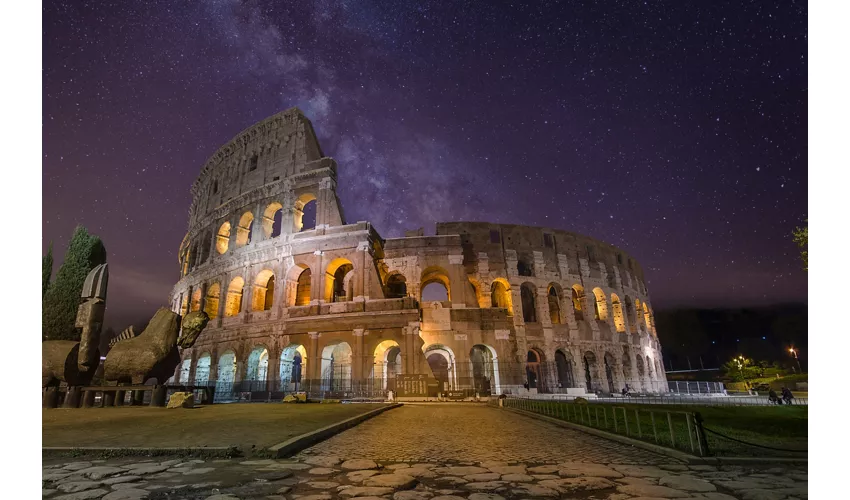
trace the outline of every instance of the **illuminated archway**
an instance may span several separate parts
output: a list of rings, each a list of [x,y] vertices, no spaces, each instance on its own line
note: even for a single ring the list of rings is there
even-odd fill
[[[381,381],[381,390],[389,390],[396,391],[396,377],[402,373],[402,357],[400,347],[396,341],[392,340],[385,340],[378,344],[375,349],[374,354],[373,378]]]
[[[221,288],[220,284],[216,282],[208,286],[204,310],[211,320],[218,316],[218,311],[221,295]]]
[[[187,357],[182,361],[178,378],[178,384],[189,384],[189,379],[191,368],[191,358]]]
[[[297,232],[315,229],[316,223],[316,196],[311,193],[304,193],[298,197],[295,203],[294,218],[294,227]]]
[[[231,233],[231,226],[230,222],[225,221],[220,227],[217,233],[216,238],[216,249],[219,254],[224,254],[228,250]]]
[[[240,218],[237,228],[236,243],[237,248],[244,246],[251,242],[254,217],[251,212],[245,212]]]
[[[228,350],[220,355],[218,363],[216,387],[214,397],[216,402],[225,401],[229,401],[234,399],[234,383],[237,366],[235,352]]]
[[[432,266],[423,270],[420,281],[421,285],[421,301],[445,300],[451,301],[451,287],[448,272],[441,268],[436,266]],[[442,297],[442,293],[439,287],[431,287],[429,288],[435,295],[426,296],[425,289],[434,282],[440,284],[445,291],[445,298]]]
[[[211,362],[211,357],[209,353],[203,353],[198,359],[196,366],[194,385],[199,386],[206,386],[209,381]]]
[[[574,314],[576,321],[580,321],[584,319],[583,309],[582,302],[584,298],[584,288],[577,284],[571,288],[571,298],[573,306]]]
[[[595,298],[594,304],[595,308],[595,319],[602,321],[606,321],[608,317],[608,311],[606,298],[604,292],[598,287],[593,289],[594,298]]]
[[[265,209],[263,213],[263,232],[267,238],[273,238],[279,236],[282,231],[282,218],[283,208],[281,204],[277,202],[271,202]]]
[[[613,316],[615,327],[617,332],[625,332],[625,321],[623,311],[619,299],[617,295],[612,293],[611,297]]]
[[[255,311],[263,311],[272,309],[274,297],[275,285],[275,276],[271,270],[266,269],[260,272],[256,277],[253,289],[252,309]]]
[[[510,287],[506,280],[498,278],[493,281],[491,288],[491,299],[492,307],[497,308],[503,308],[507,310],[507,314],[513,316],[512,300],[510,291]]]
[[[352,262],[344,258],[336,258],[331,261],[326,268],[325,277],[325,295],[324,300],[327,302],[341,302],[348,301],[353,299],[353,284],[350,279],[354,276]]]
[[[229,283],[225,306],[225,317],[231,317],[236,316],[241,312],[242,306],[242,298],[244,285],[244,281],[242,277],[236,277]]]
[[[475,344],[470,352],[470,362],[472,366],[473,386],[474,391],[481,396],[488,396],[492,394],[496,395],[501,394],[498,360],[495,349],[488,345],[482,344]]]
[[[192,296],[191,305],[191,310],[192,312],[201,310],[200,309],[202,295],[201,290],[199,286],[194,289]]]
[[[321,369],[322,389],[325,391],[331,391],[335,392],[351,390],[351,371],[352,367],[351,363],[352,351],[350,345],[346,342],[340,341],[335,343],[328,345],[322,350]]]
[[[455,389],[457,386],[456,382],[457,378],[456,371],[455,355],[451,349],[441,344],[432,344],[423,348],[423,353],[430,368],[439,385],[438,391],[443,392]]]
[[[291,344],[284,349],[281,354],[279,376],[282,390],[286,392],[297,391],[302,380],[303,376],[307,374],[307,355],[305,347],[299,344]]]
[[[265,391],[268,374],[268,366],[269,356],[268,349],[264,346],[258,344],[251,352],[247,361],[247,366],[246,381],[251,391]]]
[[[563,324],[563,319],[561,313],[561,309],[560,292],[556,284],[549,284],[547,296],[550,318],[552,324]]]

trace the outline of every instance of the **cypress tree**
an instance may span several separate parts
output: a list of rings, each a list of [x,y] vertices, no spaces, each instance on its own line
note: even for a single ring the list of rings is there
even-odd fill
[[[43,338],[49,340],[80,340],[80,334],[75,325],[75,321],[83,285],[89,272],[95,267],[106,262],[106,250],[100,238],[89,234],[85,227],[78,225],[71,239],[62,265],[59,269],[56,277],[44,296],[43,307]]]
[[[45,295],[50,284],[50,280],[52,273],[53,262],[52,249],[52,241],[49,245],[47,254],[43,256],[42,263],[42,299],[44,300]]]

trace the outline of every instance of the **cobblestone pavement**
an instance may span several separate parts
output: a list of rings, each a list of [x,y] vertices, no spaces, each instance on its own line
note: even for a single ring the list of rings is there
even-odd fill
[[[52,500],[193,499],[217,500],[259,498],[274,500],[392,499],[397,500],[486,500],[538,498],[565,498],[621,500],[648,500],[654,498],[674,498],[720,500],[790,500],[807,498],[807,466],[726,466],[684,465],[674,460],[495,409],[461,405],[454,407],[430,407],[408,406],[390,411],[309,449],[291,460],[228,459],[208,460],[126,458],[105,460],[67,459],[44,459],[42,495]]]
[[[307,450],[303,455],[329,454],[385,460],[412,461],[438,460],[476,461],[489,460],[546,463],[564,461],[633,464],[679,463],[674,459],[637,448],[627,446],[578,431],[553,426],[548,423],[482,405],[456,404],[436,404],[404,405],[365,422],[354,429],[336,436]]]

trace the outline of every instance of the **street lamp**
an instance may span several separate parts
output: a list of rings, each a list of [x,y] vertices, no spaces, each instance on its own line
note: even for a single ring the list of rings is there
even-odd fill
[[[789,352],[793,355],[797,363],[800,374],[802,371],[799,360],[797,354],[797,350],[792,347],[793,348],[789,348]]]

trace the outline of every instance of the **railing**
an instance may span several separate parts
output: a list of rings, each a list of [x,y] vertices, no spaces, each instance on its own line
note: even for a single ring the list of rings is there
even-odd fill
[[[500,400],[505,407],[534,413],[584,426],[603,430],[617,434],[700,456],[707,456],[709,452],[700,414],[696,412],[661,409],[657,410],[602,404],[581,404],[542,400],[529,398],[508,397],[501,399],[491,399],[490,405],[498,405]]]
[[[669,381],[668,383],[669,391],[678,394],[725,394],[726,390],[725,385],[721,382],[695,381]]]

